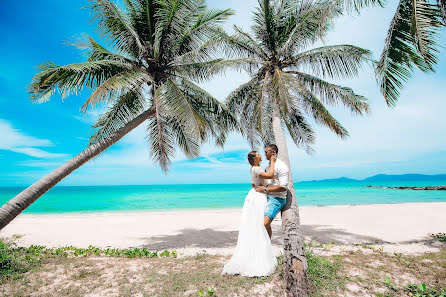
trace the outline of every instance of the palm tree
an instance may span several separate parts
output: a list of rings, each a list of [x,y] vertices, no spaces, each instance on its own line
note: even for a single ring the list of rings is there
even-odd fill
[[[85,62],[61,66],[49,62],[40,66],[30,85],[33,102],[46,102],[54,92],[59,91],[63,98],[71,94],[76,94],[85,88],[93,91],[81,108],[85,111],[101,103],[108,104],[109,108],[97,121],[88,148],[20,193],[0,208],[0,230],[38,198],[77,168],[102,152],[143,122],[148,121],[147,133],[150,145],[150,155],[155,162],[166,172],[177,145],[189,159],[198,156],[201,143],[211,138],[222,146],[228,131],[236,126],[236,120],[224,105],[194,83],[211,77],[228,65],[233,65],[237,61],[224,61],[214,58],[214,52],[207,46],[216,42],[216,31],[220,32],[220,24],[233,14],[233,10],[208,10],[203,0],[124,0],[125,10],[109,0],[91,0],[90,8],[101,32],[114,52],[87,36],[77,41],[74,45],[85,51],[88,58]]]
[[[403,85],[412,75],[414,66],[424,72],[435,72],[435,66],[438,62],[440,30],[445,24],[446,20],[446,0],[436,0],[436,3],[423,0],[400,0],[397,9],[389,27],[384,48],[379,61],[376,66],[375,74],[382,93],[386,101],[389,106],[394,106],[399,97]]]
[[[370,59],[370,51],[351,45],[339,45],[310,48],[314,43],[321,40],[329,30],[333,20],[346,8],[344,1],[335,1],[259,0],[259,8],[255,11],[250,34],[237,27],[233,36],[226,36],[226,53],[232,57],[244,58],[250,68],[252,79],[235,90],[227,97],[226,102],[229,108],[239,120],[241,132],[254,149],[260,144],[276,143],[279,148],[279,158],[290,166],[289,157],[285,139],[284,128],[288,131],[295,144],[311,153],[315,136],[306,116],[310,116],[318,123],[326,126],[342,138],[349,136],[346,130],[330,113],[324,105],[345,105],[352,113],[361,115],[368,112],[369,108],[364,97],[355,93],[352,89],[328,82],[323,78],[349,78],[357,75],[362,63]],[[306,274],[307,265],[295,191],[290,172],[289,193],[282,215],[282,226],[284,234],[284,247],[286,290],[288,296],[308,296],[308,284]],[[363,3],[358,3],[354,8],[359,8]]]

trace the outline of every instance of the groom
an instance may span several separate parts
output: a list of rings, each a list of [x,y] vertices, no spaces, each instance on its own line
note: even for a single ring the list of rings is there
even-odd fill
[[[267,196],[267,206],[264,213],[264,225],[271,240],[272,234],[271,223],[274,219],[278,212],[284,207],[286,203],[287,189],[289,177],[289,168],[284,162],[279,159],[277,159],[275,163],[274,170],[274,175],[273,177],[266,186],[257,186],[255,191],[265,193]],[[265,147],[265,155],[267,160],[270,160],[273,155],[277,155],[278,151],[278,147],[274,144],[272,144]],[[269,169],[269,164],[266,168],[267,173]]]

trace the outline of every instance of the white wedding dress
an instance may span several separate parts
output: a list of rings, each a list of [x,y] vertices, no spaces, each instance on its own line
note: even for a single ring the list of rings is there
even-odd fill
[[[253,189],[251,189],[245,199],[242,211],[242,218],[238,236],[237,245],[233,256],[225,265],[221,274],[239,274],[243,276],[252,277],[268,276],[274,273],[277,263],[272,247],[270,239],[264,226],[264,213],[267,201],[265,194],[257,192]],[[263,180],[257,175],[263,170],[257,166],[251,168],[251,173],[252,183],[256,185],[263,185]]]

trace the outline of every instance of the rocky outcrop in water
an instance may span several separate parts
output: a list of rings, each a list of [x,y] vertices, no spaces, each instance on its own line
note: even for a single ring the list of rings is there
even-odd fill
[[[411,190],[446,190],[446,185],[435,186],[421,187],[409,187],[403,186],[393,187],[377,186],[373,186],[369,185],[364,187],[369,188],[373,188],[388,189],[392,189]]]

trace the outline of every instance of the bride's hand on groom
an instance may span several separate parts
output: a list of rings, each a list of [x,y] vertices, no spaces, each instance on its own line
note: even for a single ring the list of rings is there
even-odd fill
[[[264,186],[258,186],[255,188],[256,192],[258,192],[263,193],[265,188]]]
[[[277,155],[275,153],[271,156],[270,161],[271,163],[275,163],[277,159]]]

